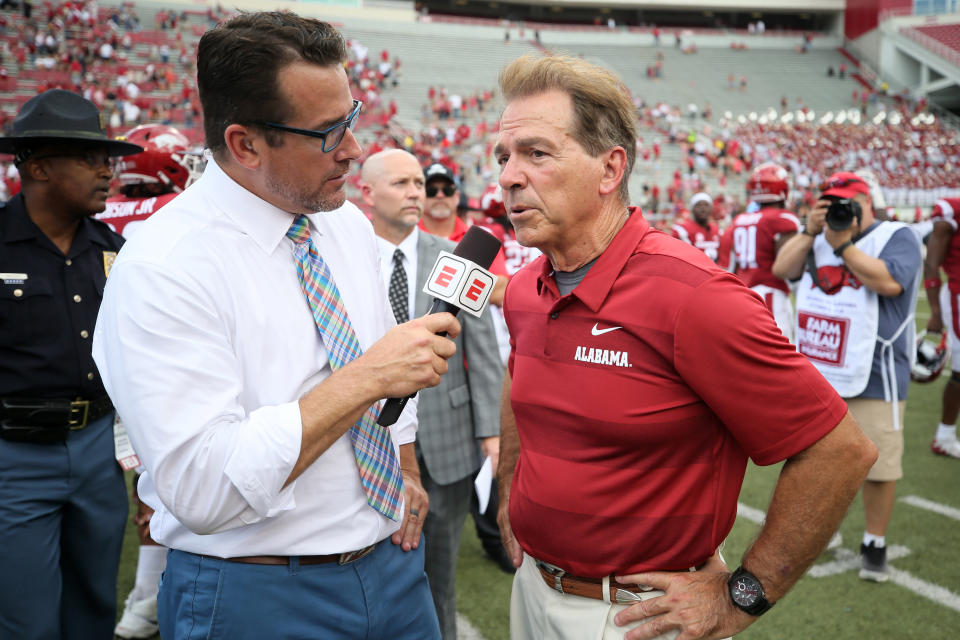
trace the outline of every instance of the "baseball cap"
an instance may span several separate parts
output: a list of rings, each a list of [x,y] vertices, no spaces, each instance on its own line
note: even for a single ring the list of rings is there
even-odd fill
[[[828,180],[821,185],[821,195],[842,198],[851,199],[860,194],[870,196],[870,188],[866,181],[855,173],[849,172],[839,172],[830,176]]]
[[[424,170],[424,174],[425,182],[437,177],[444,178],[452,184],[456,186],[458,182],[455,175],[452,170],[442,163],[433,163]]]

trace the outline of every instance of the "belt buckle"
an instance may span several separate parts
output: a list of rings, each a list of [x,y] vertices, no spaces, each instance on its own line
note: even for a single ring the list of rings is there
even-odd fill
[[[344,565],[349,564],[364,557],[372,552],[376,545],[374,544],[362,549],[341,554],[337,564]]]
[[[562,585],[562,578],[566,573],[566,571],[560,568],[538,560],[536,565],[554,578],[554,584],[553,588],[561,593],[564,593]]]
[[[85,428],[87,425],[90,407],[90,400],[78,400],[71,402],[71,412],[68,424],[70,430],[79,430]],[[79,412],[82,417],[78,419],[74,417]]]

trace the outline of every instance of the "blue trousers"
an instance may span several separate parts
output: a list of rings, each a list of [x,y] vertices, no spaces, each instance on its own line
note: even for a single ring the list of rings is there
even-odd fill
[[[346,566],[335,563],[301,566],[294,559],[289,566],[242,564],[170,549],[161,582],[158,605],[160,632],[164,640],[225,639],[322,640],[440,640],[437,618],[424,571],[423,541],[418,549],[404,552],[387,539],[378,544],[372,553]]]
[[[21,640],[100,640],[111,637],[116,619],[117,575],[129,503],[121,469],[114,459],[113,413],[71,433],[63,444],[35,444],[0,441],[0,637]]]

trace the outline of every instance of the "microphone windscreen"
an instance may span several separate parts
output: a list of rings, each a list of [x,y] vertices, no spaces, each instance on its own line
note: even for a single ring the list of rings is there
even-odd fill
[[[469,260],[485,269],[489,269],[501,247],[501,242],[496,236],[481,227],[475,225],[470,227],[455,248],[453,254],[459,257]]]

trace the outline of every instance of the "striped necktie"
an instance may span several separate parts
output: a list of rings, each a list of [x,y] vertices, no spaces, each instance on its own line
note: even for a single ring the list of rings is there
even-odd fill
[[[329,268],[320,256],[311,240],[307,216],[298,214],[286,235],[294,241],[298,276],[303,291],[307,298],[324,344],[328,352],[331,368],[335,370],[362,355],[362,351]],[[389,430],[376,424],[380,409],[379,403],[366,410],[349,432],[367,501],[376,510],[392,520],[400,520],[403,492],[403,481]]]

